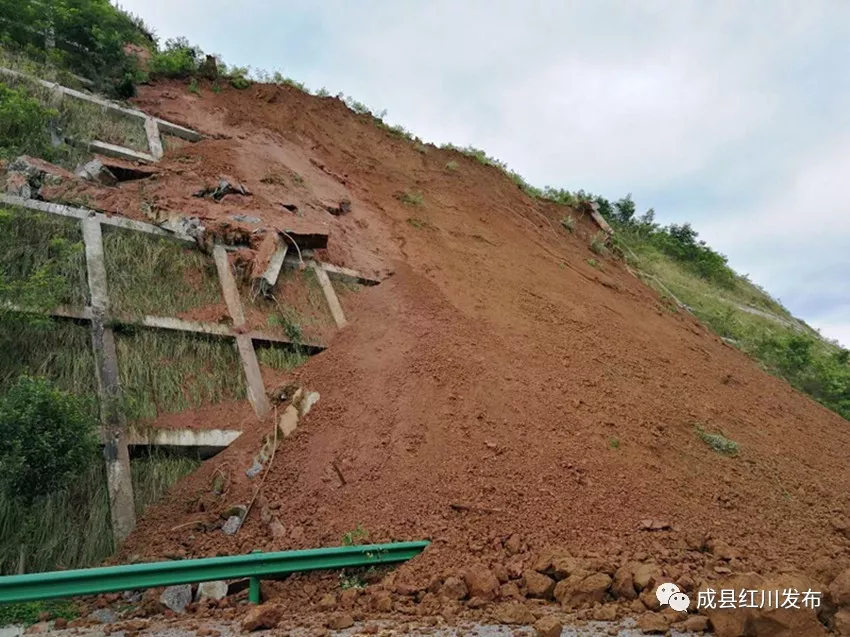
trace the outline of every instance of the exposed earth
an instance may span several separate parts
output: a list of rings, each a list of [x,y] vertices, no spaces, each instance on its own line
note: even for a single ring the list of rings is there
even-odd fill
[[[846,457],[850,434],[846,421],[767,373],[688,314],[670,307],[619,259],[594,253],[589,245],[600,229],[585,213],[529,198],[499,170],[452,151],[411,143],[352,113],[336,98],[315,98],[289,86],[258,85],[215,93],[202,83],[200,97],[176,81],[144,86],[136,105],[152,114],[194,128],[208,138],[196,144],[171,145],[153,177],[108,188],[76,184],[55,189],[52,198],[67,201],[85,194],[94,207],[147,221],[161,221],[175,214],[199,217],[220,236],[249,236],[245,260],[260,258],[260,242],[249,237],[257,227],[328,233],[321,259],[382,279],[381,284],[343,296],[348,327],[317,333],[329,346],[289,376],[264,368],[267,388],[294,381],[322,395],[293,436],[281,442],[250,515],[234,536],[222,533],[223,511],[251,501],[257,482],[244,475],[276,421],[256,422],[246,403],[212,407],[173,421],[198,427],[245,429],[238,441],[176,486],[142,518],[115,561],[208,556],[338,545],[345,534],[361,528],[364,541],[432,540],[424,554],[385,576],[375,573],[364,592],[340,592],[337,575],[306,575],[264,585],[264,598],[287,613],[352,612],[365,621],[402,616],[490,622],[516,611],[526,625],[559,606],[577,619],[645,619],[662,632],[687,616],[660,610],[652,590],[660,581],[674,581],[693,597],[708,586],[718,589],[738,573],[760,573],[764,586],[790,582],[824,592],[824,605],[816,611],[757,613],[733,626],[711,617],[718,635],[818,635],[840,624],[850,582],[833,581],[850,566],[850,477]],[[246,187],[251,196],[228,194],[220,202],[192,196],[224,175]],[[735,457],[719,454],[699,437],[699,430],[721,434],[741,446]],[[345,199],[351,203],[345,215],[328,212]],[[212,488],[218,475],[228,480],[223,495]],[[577,220],[571,233],[559,223],[566,214]]]

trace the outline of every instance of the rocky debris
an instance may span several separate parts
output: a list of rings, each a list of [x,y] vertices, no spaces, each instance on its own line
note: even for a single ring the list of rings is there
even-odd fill
[[[842,609],[836,613],[833,619],[833,623],[834,633],[840,637],[850,637],[850,609]]]
[[[230,508],[226,513],[227,519],[222,528],[222,532],[226,535],[233,535],[240,529],[245,516],[247,512],[247,507],[243,505],[237,505]]]
[[[529,625],[535,622],[535,618],[529,609],[522,603],[512,603],[499,605],[493,612],[493,616],[500,624],[519,625]]]
[[[495,597],[500,585],[498,579],[492,571],[481,565],[476,565],[467,569],[464,574],[464,580],[468,590],[468,594],[470,598],[480,598],[484,600],[491,600]]]
[[[198,585],[195,600],[199,601],[203,599],[220,600],[227,596],[228,590],[228,583],[222,580],[202,582]]]
[[[351,200],[344,198],[337,204],[323,202],[324,208],[332,215],[337,216],[341,216],[349,213],[351,209]]]
[[[243,630],[249,632],[262,629],[273,629],[278,625],[283,615],[282,609],[272,604],[263,604],[251,610],[244,618],[241,625]]]
[[[393,609],[393,602],[391,597],[388,593],[384,592],[373,597],[372,604],[373,608],[378,612],[385,613],[390,613]]]
[[[536,637],[560,637],[563,630],[563,623],[555,617],[549,616],[541,618],[534,623],[533,628],[534,628]]]
[[[619,568],[615,573],[611,588],[613,595],[619,599],[631,600],[636,599],[638,595],[634,583],[632,569],[627,565]]]
[[[545,575],[532,570],[528,570],[523,575],[525,582],[528,597],[547,599],[551,598],[553,592],[556,584],[555,580]]]
[[[298,418],[298,409],[292,405],[288,405],[279,419],[279,425],[280,434],[285,438],[290,436],[297,429],[299,416]]]
[[[55,186],[66,180],[75,180],[75,175],[64,169],[37,158],[23,155],[10,162],[6,168],[6,177],[4,189],[6,193],[28,199],[38,197],[42,186]]]
[[[846,606],[850,606],[850,569],[846,569],[837,575],[829,587],[829,593],[832,603],[839,607]]]
[[[633,582],[636,589],[639,592],[652,587],[662,579],[663,575],[661,569],[658,565],[651,563],[642,563],[635,566],[633,572]]]
[[[161,603],[167,608],[177,613],[184,613],[188,605],[192,600],[192,588],[190,584],[183,584],[185,585],[168,586],[162,593],[159,598]]]
[[[253,464],[245,472],[247,477],[252,479],[258,475],[263,470],[263,466],[257,458],[253,458]]]
[[[459,601],[465,599],[468,593],[467,585],[458,577],[451,576],[447,578],[439,590],[439,595],[447,599]]]
[[[656,531],[669,530],[672,528],[670,523],[662,520],[652,519],[645,519],[640,522],[640,529],[647,531]]]
[[[522,547],[522,543],[521,539],[519,535],[514,533],[505,541],[504,546],[506,552],[508,556],[513,556],[520,552]]]
[[[332,609],[336,606],[337,602],[336,596],[332,593],[328,593],[321,598],[317,604],[318,608],[324,611],[327,611]]]
[[[232,215],[231,214],[230,218],[235,221],[242,223],[248,223],[254,225],[261,223],[262,220],[258,217],[248,215],[240,214]]]
[[[117,614],[113,610],[106,608],[102,608],[94,611],[90,614],[90,618],[102,624],[110,624],[116,622],[118,618]]]
[[[343,630],[354,625],[354,620],[351,614],[345,613],[340,613],[331,616],[327,622],[327,627],[333,630]]]
[[[100,185],[109,187],[114,186],[118,183],[118,179],[112,171],[103,164],[100,160],[95,158],[84,165],[78,166],[75,172],[76,176],[86,180],[94,182]]]
[[[711,623],[716,637],[821,637],[826,635],[825,627],[819,622],[816,609],[806,608],[798,600],[799,608],[779,608],[773,607],[755,608],[744,607],[703,609]],[[783,591],[787,589],[795,589],[801,593],[807,590],[819,591],[819,585],[804,576],[789,573],[765,577],[755,573],[746,573],[712,583],[712,588],[716,590],[735,590],[736,600],[742,590]]]
[[[668,617],[662,613],[652,612],[646,612],[637,618],[637,627],[645,633],[654,634],[663,634],[667,632],[670,625],[670,621]]]
[[[557,584],[554,590],[554,596],[565,608],[575,608],[597,602],[602,602],[605,598],[612,581],[611,577],[603,572],[585,576],[580,573],[576,573]]]
[[[675,625],[678,630],[685,631],[696,632],[696,633],[708,631],[710,626],[710,622],[707,616],[701,615],[690,615],[687,619]]]
[[[195,239],[199,246],[204,247],[205,235],[205,228],[198,217],[189,217],[181,216],[174,218],[170,218],[158,224],[163,229],[179,234],[186,235]]]
[[[218,203],[227,195],[231,194],[243,196],[251,196],[252,193],[246,189],[243,185],[237,182],[232,182],[228,179],[224,177],[220,177],[218,183],[215,187],[206,187],[194,193],[193,197],[203,198],[208,196]]]

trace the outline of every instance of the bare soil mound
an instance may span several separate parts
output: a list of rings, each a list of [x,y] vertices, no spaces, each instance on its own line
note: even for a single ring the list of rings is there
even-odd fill
[[[345,299],[350,324],[293,376],[322,397],[294,436],[282,442],[262,491],[262,507],[273,510],[287,532],[273,535],[259,513],[252,513],[236,536],[225,536],[214,522],[224,508],[250,499],[254,483],[243,476],[271,423],[258,423],[235,444],[171,491],[166,501],[147,513],[123,551],[156,558],[175,553],[194,556],[339,544],[343,534],[361,525],[374,541],[430,538],[433,546],[401,571],[414,582],[477,562],[494,563],[556,545],[575,554],[690,564],[694,575],[713,577],[727,571],[797,569],[811,572],[817,558],[835,561],[848,557],[848,539],[840,533],[850,491],[846,454],[850,438],[848,423],[760,369],[688,315],[671,310],[620,261],[593,253],[589,245],[596,226],[577,212],[531,200],[497,170],[453,152],[414,146],[347,110],[337,99],[310,97],[293,88],[256,85],[247,90],[193,95],[177,83],[146,87],[138,101],[148,111],[219,138],[168,151],[156,195],[175,211],[188,201],[209,216],[249,212],[271,225],[292,214],[278,204],[296,203],[304,221],[325,226],[330,234],[326,260],[373,273],[395,272],[387,281]],[[213,203],[190,198],[196,184],[226,172],[255,192],[249,203]],[[721,433],[741,446],[737,458],[718,454],[697,435],[698,429]],[[223,496],[214,495],[210,484],[220,467],[228,467],[233,487]],[[349,198],[351,213],[332,216],[319,202]],[[566,213],[577,219],[573,234],[558,224]],[[122,184],[121,196],[131,197],[138,186]],[[204,522],[189,532],[184,524],[194,518]],[[512,535],[520,546],[505,548]]]

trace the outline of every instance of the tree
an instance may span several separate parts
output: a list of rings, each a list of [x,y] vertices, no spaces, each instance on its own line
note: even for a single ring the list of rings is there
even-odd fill
[[[65,487],[81,474],[96,458],[99,444],[96,436],[97,424],[89,414],[84,399],[59,390],[46,379],[22,376],[0,400],[0,486],[8,498],[16,500],[25,506],[31,504],[34,499]]]

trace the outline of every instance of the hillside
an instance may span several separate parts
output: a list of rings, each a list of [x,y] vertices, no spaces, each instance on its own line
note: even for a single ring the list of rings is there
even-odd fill
[[[231,347],[186,345],[179,356],[142,343],[132,350],[137,375],[121,379],[127,386],[153,375],[151,358],[184,364],[178,372],[150,382],[188,386],[166,406],[140,389],[130,415],[158,422],[169,412],[207,430],[240,426],[244,434],[226,450],[203,463],[147,509],[113,561],[206,556],[336,545],[356,531],[375,541],[431,539],[429,550],[352,601],[364,615],[375,614],[374,600],[390,591],[395,610],[412,615],[492,617],[493,605],[435,596],[448,578],[484,568],[502,576],[501,599],[526,599],[532,570],[557,574],[539,559],[550,548],[579,560],[569,576],[609,575],[599,602],[578,617],[633,617],[658,608],[623,581],[643,565],[692,593],[752,570],[769,579],[788,573],[824,592],[850,563],[846,420],[799,390],[847,415],[849,373],[846,351],[820,339],[757,287],[731,272],[720,255],[694,242],[669,246],[670,231],[621,214],[624,207],[608,204],[616,239],[608,241],[588,212],[595,196],[546,197],[485,157],[415,141],[335,97],[310,95],[294,85],[159,78],[139,86],[132,103],[147,113],[200,132],[205,139],[191,144],[166,137],[165,154],[150,176],[105,186],[70,178],[39,192],[43,198],[147,222],[174,224],[196,216],[209,228],[211,237],[240,247],[231,259],[242,269],[263,258],[257,228],[327,233],[327,248],[315,250],[319,260],[361,272],[381,282],[371,287],[353,286],[340,296],[349,325],[337,331],[326,315],[298,323],[314,329],[299,335],[326,342],[326,351],[279,365],[260,360],[267,389],[295,382],[322,395],[295,433],[281,442],[260,483],[244,475],[276,426],[276,413],[263,420],[251,417]],[[122,274],[127,312],[141,311],[130,299],[137,281],[161,304],[172,294],[168,311],[193,320],[225,321],[226,309],[204,278],[208,262],[173,255],[182,286],[145,274],[145,265],[161,255],[130,244],[109,267]],[[340,592],[337,576],[316,575],[272,583],[265,594],[293,612],[315,613],[324,594]],[[308,314],[311,287],[284,283],[280,303]],[[257,506],[234,536],[220,531],[228,510],[255,500]],[[215,200],[195,195],[224,177],[252,193]],[[707,271],[670,252],[690,245],[712,264]],[[816,635],[824,630],[811,614],[790,632],[754,633]],[[268,325],[269,309],[252,297],[250,329]],[[820,620],[833,629],[835,605],[822,610]]]

